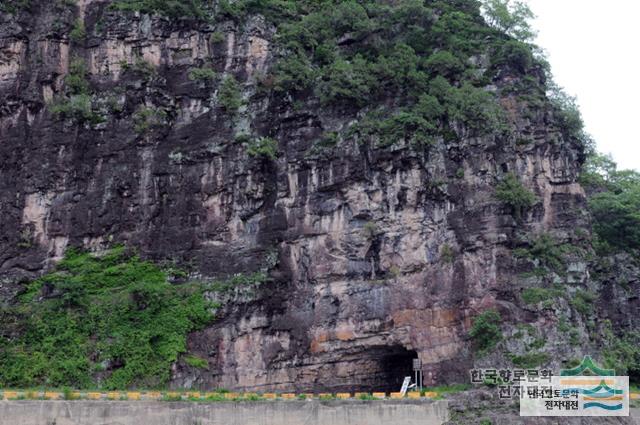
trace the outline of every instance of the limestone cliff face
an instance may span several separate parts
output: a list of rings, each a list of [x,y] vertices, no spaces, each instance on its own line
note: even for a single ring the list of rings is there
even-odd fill
[[[502,72],[486,87],[496,93],[518,138],[472,137],[461,128],[455,141],[438,140],[427,150],[415,149],[402,140],[387,148],[346,141],[318,152],[313,145],[326,131],[343,131],[358,117],[351,111],[295,101],[261,89],[278,53],[274,43],[275,27],[256,14],[239,23],[224,21],[212,25],[109,10],[107,2],[84,0],[75,7],[39,5],[26,13],[0,17],[0,294],[7,303],[25,281],[51,266],[72,245],[98,251],[116,242],[134,246],[146,257],[190,266],[194,277],[215,278],[268,269],[271,282],[226,295],[217,322],[190,337],[189,350],[209,360],[210,369],[202,371],[178,362],[173,373],[175,385],[253,389],[310,389],[395,388],[398,377],[411,372],[410,358],[420,356],[428,382],[450,381],[465,375],[473,360],[468,333],[473,316],[490,307],[497,307],[507,324],[526,320],[541,330],[557,321],[557,312],[529,310],[518,303],[523,268],[511,252],[527,234],[552,233],[559,241],[580,243],[575,230],[587,226],[584,192],[576,182],[582,152],[562,137],[548,104],[534,107],[501,89],[518,77]],[[49,105],[61,94],[74,57],[84,59],[93,93],[93,107],[109,117],[101,122],[80,124],[54,115]],[[518,221],[495,197],[495,184],[510,171],[537,195],[537,204]],[[236,136],[247,132],[278,140],[278,159],[250,155]],[[217,99],[223,76],[236,77],[245,103],[236,115],[228,114]],[[568,266],[573,285],[589,285],[585,262],[577,257]],[[209,62],[218,75],[214,80],[190,80],[189,70]],[[78,43],[69,38],[68,30],[78,18],[83,21],[88,36]],[[549,352],[567,351],[562,337],[550,334]],[[139,117],[146,109],[145,124],[141,133]]]

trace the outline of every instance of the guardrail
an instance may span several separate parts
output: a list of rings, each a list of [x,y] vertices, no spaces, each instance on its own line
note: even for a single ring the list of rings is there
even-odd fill
[[[313,399],[320,400],[327,400],[340,399],[345,400],[410,399],[437,399],[441,396],[436,392],[409,392],[404,395],[398,392],[387,393],[383,392],[366,393],[362,392],[350,393],[320,393],[316,394],[308,393],[253,393],[219,392],[181,391],[81,391],[76,390],[68,391],[30,390],[0,390],[0,400],[94,400],[117,401],[203,401],[230,401],[309,400]]]
[[[42,390],[0,390],[0,400],[94,400],[117,401],[183,401],[206,402],[231,401],[310,400],[314,399],[319,400],[361,400],[436,399],[442,398],[440,393],[431,391],[423,392],[409,392],[404,395],[398,392],[387,393],[383,392],[366,393],[362,392],[350,393],[321,393],[317,394],[307,393],[249,393],[225,392],[175,391],[80,391],[75,390],[62,392]],[[631,393],[629,397],[633,400],[640,400],[640,393]]]

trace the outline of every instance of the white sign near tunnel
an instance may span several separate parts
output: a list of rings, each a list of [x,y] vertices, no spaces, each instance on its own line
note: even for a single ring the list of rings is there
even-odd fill
[[[406,393],[411,380],[411,377],[405,377],[403,383],[400,393],[401,393],[403,397]]]

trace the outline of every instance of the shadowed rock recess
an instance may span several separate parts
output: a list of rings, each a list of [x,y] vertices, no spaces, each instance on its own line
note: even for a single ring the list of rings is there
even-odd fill
[[[577,180],[584,157],[583,146],[562,127],[558,109],[545,97],[545,72],[527,46],[485,25],[475,1],[364,1],[360,2],[252,1],[187,3],[181,8],[154,8],[151,1],[9,1],[0,18],[0,304],[11,305],[32,280],[53,268],[71,246],[98,253],[119,244],[135,249],[143,258],[185,269],[195,281],[223,281],[260,272],[269,277],[251,285],[206,295],[220,305],[211,323],[188,336],[186,352],[207,362],[196,365],[180,356],[172,368],[170,384],[175,387],[302,391],[395,390],[410,373],[412,358],[421,358],[426,383],[467,382],[470,367],[555,367],[616,344],[608,341],[638,327],[638,272],[629,265],[626,288],[602,271],[593,278],[590,222],[584,192]],[[491,308],[499,313],[492,340],[474,337],[474,319]],[[520,204],[498,193],[518,190],[529,195]]]

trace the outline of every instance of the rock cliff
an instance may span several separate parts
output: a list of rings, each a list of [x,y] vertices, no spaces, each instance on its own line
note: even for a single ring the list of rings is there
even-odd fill
[[[474,77],[474,85],[493,97],[502,112],[505,131],[476,131],[450,116],[424,144],[404,133],[393,133],[389,144],[361,129],[370,111],[379,105],[383,111],[397,111],[410,101],[391,85],[362,103],[335,96],[327,103],[321,97],[335,89],[327,83],[338,70],[295,90],[284,82],[282,67],[294,54],[281,42],[284,25],[266,11],[247,8],[240,17],[222,9],[239,3],[213,4],[210,19],[172,17],[112,7],[111,1],[81,0],[76,3],[32,1],[0,15],[0,301],[10,304],[26,283],[52,267],[71,246],[98,252],[118,243],[137,248],[143,257],[184,267],[197,279],[220,279],[261,271],[269,274],[268,282],[210,297],[222,303],[215,322],[188,337],[188,350],[209,362],[205,370],[177,361],[170,378],[175,386],[256,390],[344,390],[395,389],[403,375],[411,374],[411,359],[419,356],[428,383],[461,381],[473,365],[511,365],[514,356],[540,352],[546,365],[560,367],[562,359],[577,358],[599,344],[573,300],[577,293],[602,293],[603,299],[587,299],[612,321],[633,329],[639,317],[637,275],[630,274],[634,295],[612,282],[608,287],[590,276],[589,220],[584,193],[577,179],[584,156],[581,145],[564,132],[554,107],[545,96],[543,68],[534,62],[524,66],[498,62],[488,41],[461,55]],[[500,314],[504,349],[479,357],[469,334],[475,316],[495,308]],[[379,28],[358,32],[348,29],[337,35],[335,49],[345,55],[376,45]],[[513,207],[495,195],[501,181],[513,176],[535,198],[526,208]],[[527,289],[557,290],[559,284],[564,294],[552,303],[522,301]],[[541,238],[562,249],[558,265],[533,250]],[[428,34],[449,13],[437,2],[428,2],[433,13],[423,25]],[[450,7],[463,9],[479,27],[484,27],[475,3],[461,1]],[[416,55],[424,59],[440,49],[436,39],[428,49]],[[563,321],[571,323],[571,332],[557,328]],[[451,86],[461,87],[461,77],[452,77]]]

